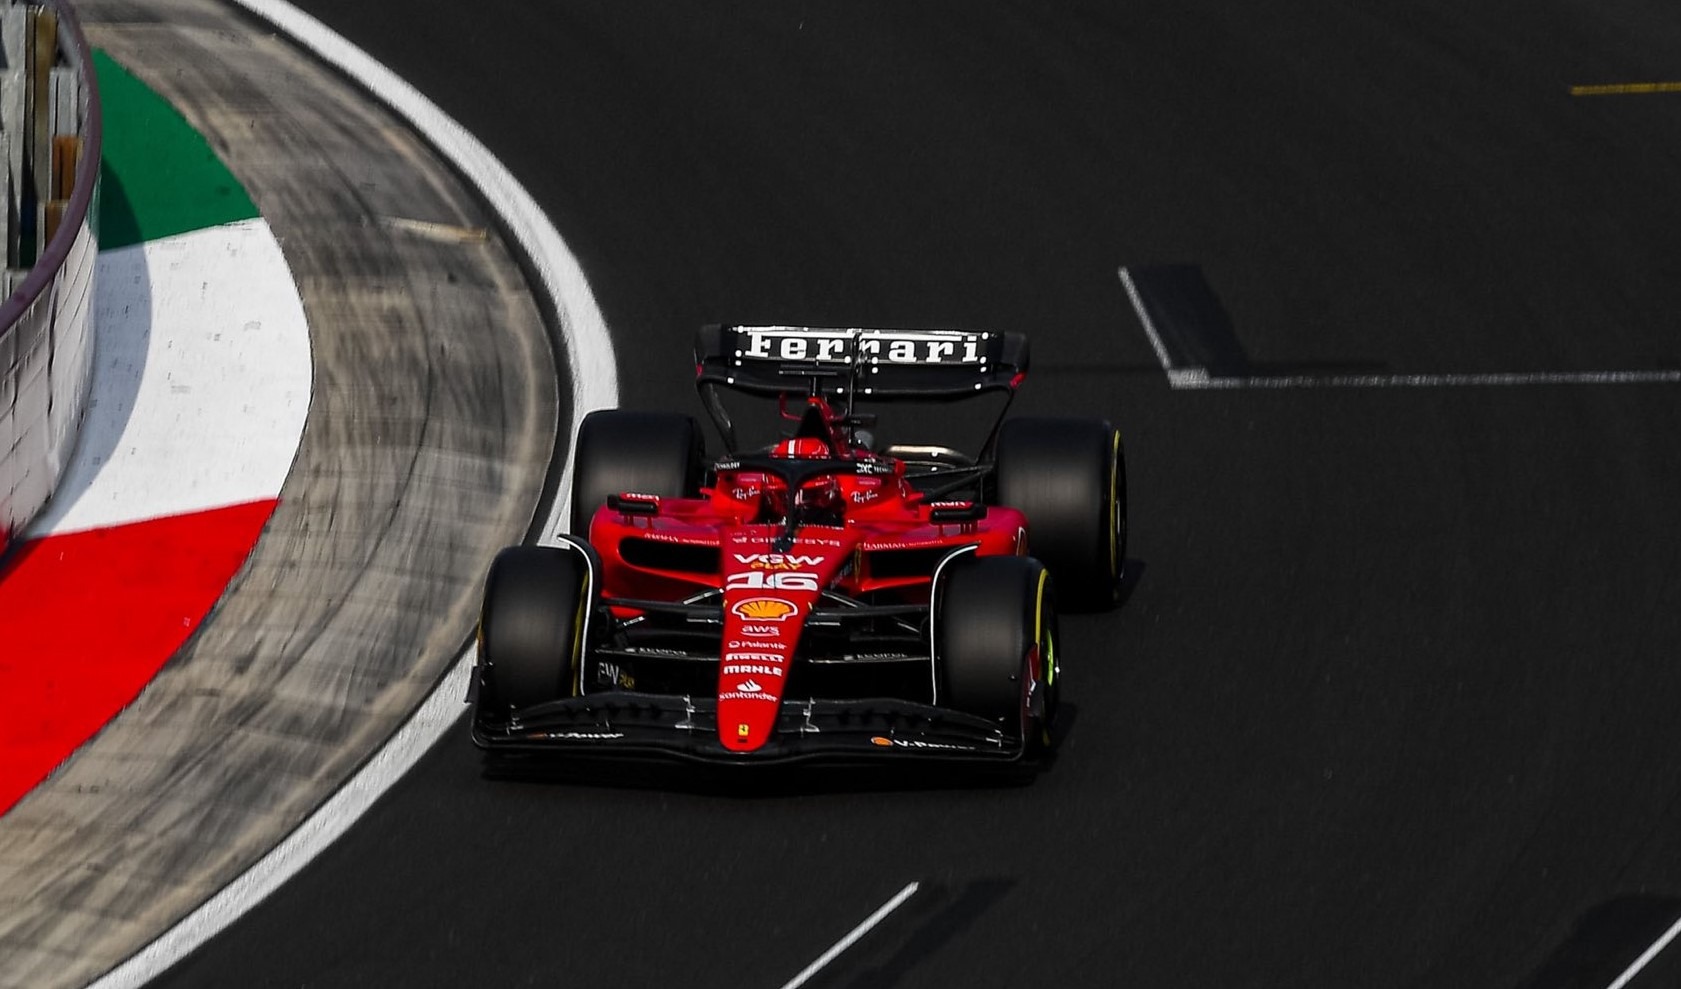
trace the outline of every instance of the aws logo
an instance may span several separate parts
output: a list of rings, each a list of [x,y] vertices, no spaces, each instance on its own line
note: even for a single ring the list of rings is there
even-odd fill
[[[748,621],[781,622],[797,611],[795,605],[781,598],[758,597],[740,601],[730,610],[737,616]]]

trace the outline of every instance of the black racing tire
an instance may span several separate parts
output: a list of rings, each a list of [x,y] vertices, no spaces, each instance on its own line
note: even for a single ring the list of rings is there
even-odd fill
[[[692,416],[674,413],[615,410],[593,411],[581,424],[574,452],[574,478],[571,507],[571,532],[586,537],[591,518],[610,495],[630,492],[665,497],[692,497],[698,494],[704,471],[704,440],[699,426]]]
[[[1060,688],[1057,668],[1057,616],[1052,582],[1045,566],[1031,557],[999,556],[953,560],[942,576],[934,605],[936,657],[941,692],[938,704],[997,722],[1009,736],[1021,739],[1030,755],[1049,748]],[[1036,646],[1040,673],[1035,677],[1031,655]]]
[[[553,547],[517,546],[502,550],[492,563],[486,583],[479,628],[480,661],[489,673],[480,702],[495,705],[501,713],[575,695],[586,645],[583,638],[586,611],[592,596],[588,564],[579,553]]]
[[[1106,610],[1119,602],[1127,542],[1127,516],[1125,455],[1120,432],[1105,420],[1081,418],[1018,418],[1005,421],[997,439],[992,504],[1019,509],[1027,516],[1029,552],[1048,566],[1057,582],[1059,601],[1069,610]]]

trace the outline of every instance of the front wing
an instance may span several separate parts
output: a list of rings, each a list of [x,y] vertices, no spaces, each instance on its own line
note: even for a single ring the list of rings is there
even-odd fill
[[[715,698],[614,691],[548,702],[517,712],[504,722],[487,717],[481,710],[475,714],[472,735],[475,744],[491,753],[541,753],[663,758],[726,764],[770,764],[803,761],[849,762],[888,759],[920,759],[1007,762],[1021,759],[1025,746],[986,719],[939,707],[894,699],[831,700],[785,699],[772,737],[761,749],[748,753],[730,752],[718,740]]]

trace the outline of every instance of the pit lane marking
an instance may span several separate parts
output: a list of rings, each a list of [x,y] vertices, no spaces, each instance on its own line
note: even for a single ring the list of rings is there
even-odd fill
[[[618,405],[618,373],[611,335],[578,260],[528,191],[480,141],[408,83],[340,35],[284,0],[233,0],[239,5],[352,79],[414,127],[473,185],[523,251],[542,292],[554,303],[571,383],[573,437],[587,412]],[[458,721],[476,655],[476,646],[467,646],[420,707],[344,786],[267,854],[164,933],[95,982],[88,989],[139,989],[235,922],[287,882],[340,837]],[[556,533],[568,510],[572,468],[569,457],[544,532]],[[553,536],[544,536],[543,544],[555,545]]]
[[[1678,918],[1664,933],[1615,980],[1606,989],[1623,989],[1660,953],[1681,933],[1681,918]]]
[[[1659,82],[1657,83],[1638,83],[1574,85],[1569,88],[1570,95],[1579,97],[1588,96],[1681,93],[1681,82]]]
[[[916,893],[920,882],[912,881],[822,954],[818,958],[790,980],[782,985],[779,989],[798,989],[871,930],[890,914]]]
[[[1117,272],[1140,323],[1173,390],[1289,389],[1318,388],[1416,388],[1581,385],[1644,385],[1681,383],[1681,370],[1616,370],[1553,372],[1436,373],[1414,374],[1234,375],[1211,373],[1207,367],[1175,363],[1132,271],[1123,265]]]

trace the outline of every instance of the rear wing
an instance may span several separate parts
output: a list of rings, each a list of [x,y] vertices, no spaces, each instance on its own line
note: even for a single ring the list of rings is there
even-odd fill
[[[1015,391],[1028,370],[1029,347],[1023,334],[941,329],[832,328],[774,325],[754,326],[713,324],[701,327],[694,346],[698,386],[722,386],[753,395],[772,396],[795,393],[821,395],[833,401],[909,399],[955,399],[989,391]]]

